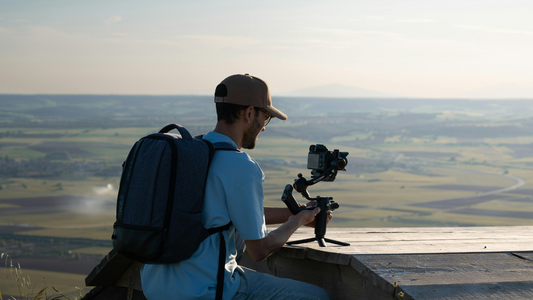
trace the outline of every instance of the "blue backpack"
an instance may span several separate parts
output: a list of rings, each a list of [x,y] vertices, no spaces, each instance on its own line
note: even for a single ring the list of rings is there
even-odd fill
[[[215,150],[228,150],[239,151],[229,143],[211,143],[200,136],[193,138],[185,128],[177,124],[169,124],[158,132],[144,137],[135,143],[123,165],[123,169],[117,201],[116,220],[112,237],[114,248],[116,252],[134,260],[144,263],[176,263],[189,258],[210,234],[220,233],[219,267],[217,280],[217,299],[221,299],[224,274],[224,267],[226,252],[224,237],[222,232],[230,228],[231,223],[221,227],[206,229],[202,223],[202,213],[204,201],[205,184],[210,164]],[[173,129],[177,129],[181,135],[167,133]]]

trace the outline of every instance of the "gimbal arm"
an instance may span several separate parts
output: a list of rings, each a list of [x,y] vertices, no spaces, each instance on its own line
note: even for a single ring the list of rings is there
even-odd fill
[[[313,200],[310,195],[307,189],[308,186],[313,185],[331,176],[335,177],[338,170],[334,167],[330,168],[320,175],[316,177],[312,177],[312,179],[310,180],[306,180],[301,173],[299,174],[298,175],[298,179],[296,179],[293,185],[296,191],[302,194],[303,197],[309,200]]]

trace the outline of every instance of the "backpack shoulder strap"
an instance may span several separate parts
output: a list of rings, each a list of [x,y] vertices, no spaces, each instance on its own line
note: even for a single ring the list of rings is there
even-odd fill
[[[231,150],[239,152],[241,152],[240,150],[235,147],[236,146],[228,142],[220,142],[212,143],[207,140],[203,139],[204,135],[202,134],[203,135],[198,135],[193,138],[197,139],[200,139],[207,143],[207,144],[211,144],[213,146],[214,150]]]
[[[223,293],[224,279],[224,275],[226,255],[226,245],[224,236],[222,232],[227,230],[231,227],[232,223],[231,220],[229,223],[223,226],[212,228],[207,229],[209,234],[213,234],[218,233],[220,242],[219,243],[219,261],[218,266],[217,277],[216,300],[222,300]],[[204,139],[203,140],[203,135],[201,135],[194,137],[202,140],[208,144],[213,151],[218,150],[222,150],[242,152],[232,144],[227,142],[222,142],[212,143]],[[210,160],[210,162],[212,158],[212,154]]]
[[[213,143],[215,150],[231,150],[239,152],[242,152],[236,148],[233,144],[226,142],[216,142],[218,143]]]
[[[216,289],[215,300],[223,300],[224,273],[225,269],[226,253],[226,244],[224,236],[223,231],[227,230],[232,224],[231,220],[227,225],[216,228],[214,229],[218,229],[219,237],[219,259],[217,275],[217,285]]]

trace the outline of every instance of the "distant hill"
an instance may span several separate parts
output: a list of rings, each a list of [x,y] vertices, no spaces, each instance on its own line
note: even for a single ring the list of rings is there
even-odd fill
[[[285,93],[280,93],[279,96],[304,97],[323,97],[346,98],[357,98],[361,97],[370,98],[398,98],[398,95],[389,94],[360,88],[351,86],[347,86],[336,83],[326,85],[313,87],[301,89],[296,90]]]
[[[67,128],[96,128],[131,127],[158,127],[165,123],[176,122],[210,128],[216,120],[213,96],[170,95],[166,96],[136,95],[18,95],[0,94],[0,127],[25,127],[29,126]],[[275,106],[288,115],[291,121],[301,120],[312,120],[317,116],[329,116],[336,117],[361,113],[365,115],[411,113],[433,114],[448,111],[466,115],[474,113],[478,115],[528,117],[533,116],[533,107],[530,100],[490,100],[482,101],[454,99],[415,99],[360,97],[356,98],[312,97],[274,96],[273,101]],[[199,131],[206,129],[199,127]]]

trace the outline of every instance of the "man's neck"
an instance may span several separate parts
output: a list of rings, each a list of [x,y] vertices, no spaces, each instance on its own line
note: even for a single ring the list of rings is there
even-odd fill
[[[214,132],[225,135],[232,139],[234,141],[240,151],[242,145],[243,134],[243,130],[239,127],[238,122],[234,124],[228,124],[223,121],[219,121],[213,131]]]

